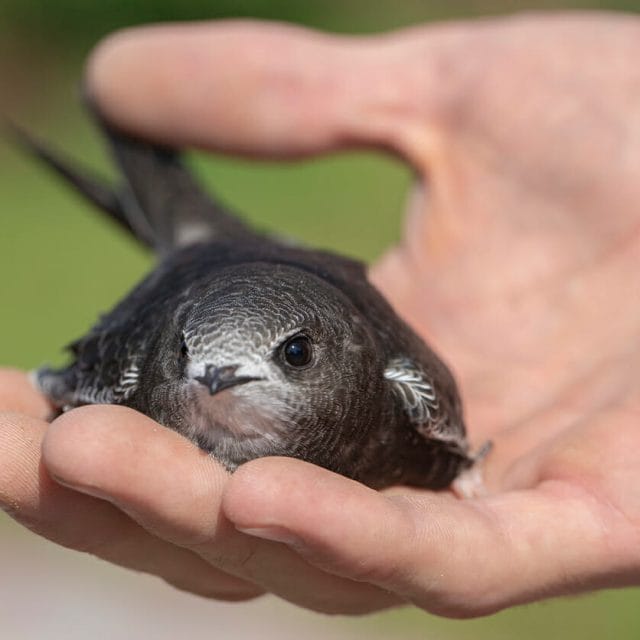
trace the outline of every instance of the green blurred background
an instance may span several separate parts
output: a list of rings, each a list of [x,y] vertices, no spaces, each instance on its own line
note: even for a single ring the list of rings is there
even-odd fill
[[[109,171],[97,138],[78,107],[77,88],[85,55],[100,37],[117,28],[154,21],[205,19],[248,16],[289,21],[333,31],[367,33],[430,20],[499,14],[523,9],[602,8],[631,11],[640,9],[638,1],[597,2],[417,1],[217,0],[107,0],[93,3],[80,0],[2,0],[0,7],[0,110],[101,170]],[[1,316],[0,363],[28,368],[62,359],[61,346],[83,333],[101,311],[108,309],[151,264],[150,257],[99,217],[30,160],[0,141],[0,266],[3,274],[0,283]],[[347,154],[294,164],[253,163],[227,158],[194,156],[194,163],[205,180],[225,198],[259,225],[372,261],[399,236],[401,208],[411,173],[399,163],[378,155]],[[444,621],[410,609],[353,621],[332,621],[352,637],[371,637],[374,632],[388,637],[505,638],[640,638],[637,589],[527,606],[477,621]],[[0,516],[0,534],[5,552],[23,535],[20,530]],[[325,622],[309,613],[309,629]],[[0,638],[4,638],[1,606],[0,602]]]

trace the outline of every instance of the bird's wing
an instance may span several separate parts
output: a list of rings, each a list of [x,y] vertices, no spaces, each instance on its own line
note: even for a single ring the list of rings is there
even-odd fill
[[[118,224],[137,237],[144,245],[153,246],[152,235],[146,221],[139,219],[139,212],[128,210],[121,193],[106,181],[86,169],[77,166],[60,152],[54,152],[32,135],[13,123],[9,128],[11,136],[21,147],[29,152],[59,176],[66,181],[78,192],[93,204],[110,219]]]
[[[122,176],[122,183],[116,187],[69,161],[17,127],[12,126],[11,131],[18,142],[64,179],[77,191],[140,241],[163,255],[176,248],[199,242],[215,240],[237,240],[256,239],[256,235],[222,205],[205,192],[182,161],[177,150],[150,143],[118,131],[98,116],[97,120],[110,145],[113,155]]]
[[[140,368],[145,351],[141,336],[115,330],[91,332],[67,347],[75,355],[75,360],[71,365],[59,370],[44,367],[36,372],[36,379],[43,392],[62,410],[86,404],[125,404],[138,388]]]
[[[185,165],[176,149],[153,144],[118,131],[101,121],[102,127],[124,179],[124,186],[120,193],[123,207],[132,219],[138,221],[140,235],[151,235],[154,248],[161,253],[167,253],[176,248],[199,242],[217,240],[244,240],[255,237],[254,233],[224,207],[205,192]]]
[[[461,416],[461,411],[454,398],[449,397],[436,388],[435,382],[417,365],[409,358],[397,358],[389,362],[384,372],[384,377],[391,386],[392,391],[402,410],[408,418],[411,427],[425,439],[442,442],[448,449],[466,456],[469,449]]]

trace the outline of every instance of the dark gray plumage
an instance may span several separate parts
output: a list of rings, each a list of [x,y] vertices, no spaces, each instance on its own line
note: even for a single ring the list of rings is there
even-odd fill
[[[457,475],[475,462],[466,442],[461,407],[454,380],[441,360],[415,335],[368,282],[363,264],[326,252],[292,247],[253,232],[200,189],[173,149],[163,148],[124,135],[102,123],[125,181],[118,190],[69,166],[27,136],[25,144],[109,216],[159,254],[158,266],[84,336],[69,346],[74,360],[62,370],[40,369],[36,376],[42,390],[60,410],[93,403],[123,404],[138,410],[191,439],[231,469],[258,456],[281,455],[302,458],[377,488],[403,483],[436,489],[448,486]]]

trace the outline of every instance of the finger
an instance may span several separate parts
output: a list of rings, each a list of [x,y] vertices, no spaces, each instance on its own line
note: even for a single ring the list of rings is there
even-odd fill
[[[343,577],[365,581],[394,592],[432,612],[455,617],[483,615],[511,605],[554,595],[604,586],[614,571],[619,579],[629,556],[617,555],[610,529],[630,532],[622,517],[601,507],[595,499],[578,488],[553,481],[536,490],[516,492],[476,501],[459,501],[449,496],[433,494],[384,495],[324,470],[293,460],[259,459],[241,467],[225,489],[224,512],[237,528],[268,540],[274,531],[279,538],[291,540],[291,548],[317,567]],[[630,534],[626,550],[634,538]]]
[[[0,507],[16,520],[40,535],[69,548],[90,553],[121,566],[159,576],[174,586],[206,596],[230,600],[246,599],[258,594],[260,590],[233,577],[218,571],[187,550],[176,547],[149,534],[110,503],[70,490],[53,482],[41,464],[41,447],[48,425],[42,420],[13,413],[0,414]]]
[[[221,495],[230,475],[213,458],[170,430],[162,428],[145,416],[120,407],[88,407],[67,413],[52,425],[44,445],[44,457],[47,468],[56,479],[81,491],[109,500],[149,531],[166,540],[195,552],[214,566],[305,607],[331,612],[360,612],[378,609],[397,603],[397,599],[376,588],[329,575],[309,565],[298,555],[279,543],[267,542],[242,534],[229,524],[220,509]]]
[[[86,71],[87,90],[108,118],[125,129],[178,146],[196,146],[242,153],[290,156],[318,152],[347,145],[401,147],[408,127],[415,127],[415,110],[410,102],[418,102],[425,82],[416,83],[410,58],[415,53],[389,37],[361,38],[330,35],[288,25],[242,21],[146,27],[124,31],[106,39],[93,53]],[[420,64],[421,75],[428,64]]]
[[[16,369],[0,369],[0,411],[8,411],[20,413],[37,418],[46,418],[52,410],[51,406],[43,395],[38,391],[27,373]]]

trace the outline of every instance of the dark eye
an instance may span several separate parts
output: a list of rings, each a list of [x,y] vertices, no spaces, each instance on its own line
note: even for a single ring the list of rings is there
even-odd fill
[[[302,367],[310,363],[313,354],[312,347],[310,340],[305,336],[298,335],[293,337],[286,342],[283,349],[284,357],[287,363],[294,367]]]
[[[189,351],[184,335],[181,337],[181,341],[180,352],[182,357],[184,358],[188,357],[189,353]]]

